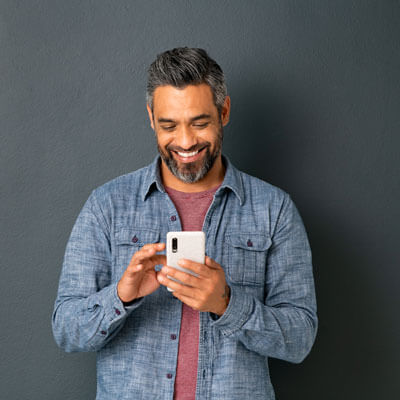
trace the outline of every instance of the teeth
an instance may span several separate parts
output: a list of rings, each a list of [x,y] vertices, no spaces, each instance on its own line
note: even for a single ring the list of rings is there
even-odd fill
[[[197,154],[198,152],[199,151],[195,151],[193,152],[187,153],[177,152],[179,156],[184,157],[191,157]]]

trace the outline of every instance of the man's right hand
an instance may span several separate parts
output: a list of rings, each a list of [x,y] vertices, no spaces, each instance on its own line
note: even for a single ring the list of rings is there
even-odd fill
[[[160,285],[157,279],[157,273],[154,268],[157,264],[166,265],[166,255],[155,254],[165,249],[165,243],[156,243],[145,245],[133,255],[129,264],[119,282],[117,286],[118,295],[122,302],[129,302],[137,298],[143,297],[154,292]]]

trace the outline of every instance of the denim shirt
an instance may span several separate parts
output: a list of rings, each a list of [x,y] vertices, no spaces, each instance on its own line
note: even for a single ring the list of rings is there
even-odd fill
[[[268,356],[299,364],[307,356],[313,344],[317,329],[316,305],[310,247],[301,218],[290,196],[283,190],[238,170],[224,157],[226,172],[223,183],[215,194],[204,221],[203,230],[206,234],[206,253],[223,267],[231,293],[228,307],[222,316],[200,311],[199,352],[197,378],[196,399],[236,400],[275,399],[269,373]],[[57,344],[67,352],[97,351],[97,400],[126,399],[173,399],[174,381],[176,368],[182,304],[163,286],[125,308],[117,294],[117,284],[134,253],[147,243],[165,242],[167,231],[181,231],[179,215],[161,183],[158,159],[148,166],[116,178],[93,191],[77,218],[67,245],[52,320],[53,332]]]

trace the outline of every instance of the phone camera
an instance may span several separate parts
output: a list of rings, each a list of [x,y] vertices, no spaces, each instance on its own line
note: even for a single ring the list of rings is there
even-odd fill
[[[175,253],[177,252],[178,245],[178,241],[177,238],[173,238],[172,241],[172,252]]]

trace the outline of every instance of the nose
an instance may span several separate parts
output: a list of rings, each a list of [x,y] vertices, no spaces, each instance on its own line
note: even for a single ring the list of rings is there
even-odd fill
[[[197,143],[196,135],[188,128],[188,127],[184,126],[178,131],[177,137],[176,135],[175,145],[180,147],[184,150],[188,150],[189,149]]]

